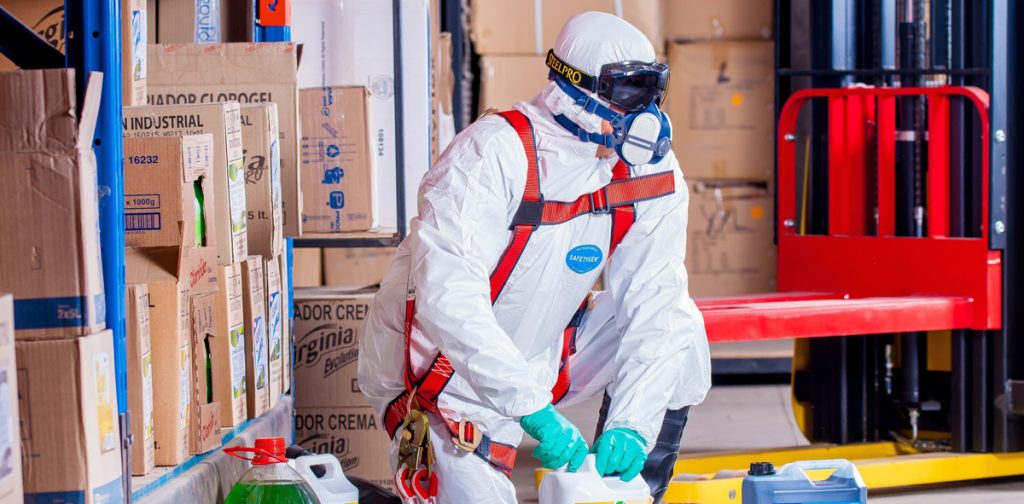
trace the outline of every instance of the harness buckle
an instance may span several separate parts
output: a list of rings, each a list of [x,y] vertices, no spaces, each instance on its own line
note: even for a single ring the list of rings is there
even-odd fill
[[[589,213],[596,214],[608,214],[611,210],[607,203],[607,191],[606,187],[592,193],[588,194],[589,201],[591,209]],[[595,199],[595,194],[599,196]]]
[[[397,468],[407,467],[414,471],[424,466],[430,472],[433,465],[433,455],[430,443],[430,429],[428,416],[422,411],[410,409],[404,421],[399,433],[400,438],[398,450],[398,459]]]
[[[454,444],[460,448],[468,452],[474,452],[482,442],[483,434],[474,424],[465,420],[458,421],[458,435],[452,438]]]

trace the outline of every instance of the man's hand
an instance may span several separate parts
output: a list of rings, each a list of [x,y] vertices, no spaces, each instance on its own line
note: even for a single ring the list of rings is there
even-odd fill
[[[569,472],[576,472],[582,464],[588,452],[588,447],[578,428],[556,410],[553,406],[549,404],[539,411],[521,418],[520,423],[525,432],[539,441],[539,446],[532,452],[533,456],[542,462],[543,468],[556,469],[566,465]]]
[[[647,458],[646,443],[641,436],[631,429],[623,428],[616,428],[603,433],[595,442],[596,464],[597,471],[603,476],[618,474],[621,480],[629,482],[639,475]]]

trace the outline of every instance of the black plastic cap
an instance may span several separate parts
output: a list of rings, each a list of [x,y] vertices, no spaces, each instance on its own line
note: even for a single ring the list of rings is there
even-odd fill
[[[769,462],[754,462],[750,464],[750,468],[748,474],[752,476],[767,476],[776,474],[776,472],[773,464]]]

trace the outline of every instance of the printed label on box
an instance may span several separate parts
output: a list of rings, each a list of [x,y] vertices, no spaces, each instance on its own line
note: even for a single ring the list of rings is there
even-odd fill
[[[154,435],[153,402],[153,395],[152,391],[153,387],[152,360],[151,353],[146,353],[142,359],[143,387],[143,412],[144,438],[148,439]]]
[[[13,406],[10,400],[11,394],[9,390],[10,386],[10,382],[7,369],[0,370],[0,454],[11,454],[16,441],[14,435],[14,427],[19,420],[13,416]],[[13,472],[12,464],[4,463],[0,465],[0,482],[3,482],[11,476]]]
[[[179,430],[183,430],[187,428],[189,424],[190,398],[191,398],[190,382],[189,351],[189,344],[187,343],[180,348],[179,371],[180,382],[179,405]]]
[[[243,325],[239,325],[230,330],[231,358],[231,375],[234,382],[232,389],[232,397],[237,399],[246,391],[245,342]]]
[[[132,44],[132,80],[139,81],[146,79],[147,63],[147,10],[133,10],[131,14],[131,34],[132,40],[126,42]]]
[[[254,339],[254,358],[256,373],[256,389],[259,390],[266,388],[268,379],[267,374],[267,363],[266,330],[264,317],[258,315],[254,320],[253,341]]]
[[[99,353],[95,355],[93,365],[97,404],[97,411],[100,445],[102,452],[106,453],[117,448],[118,444],[116,433],[116,410],[114,404],[113,390],[114,385],[111,366],[110,355],[106,353]]]
[[[195,7],[195,34],[194,41],[197,43],[217,43],[221,41],[220,24],[220,9],[219,0],[196,0]]]
[[[270,330],[269,335],[271,352],[270,353],[270,361],[273,362],[281,358],[281,338],[282,334],[281,317],[282,310],[280,304],[281,299],[280,292],[272,292],[269,297],[269,310]]]

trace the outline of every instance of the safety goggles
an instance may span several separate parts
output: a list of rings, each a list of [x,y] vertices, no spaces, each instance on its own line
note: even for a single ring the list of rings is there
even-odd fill
[[[596,77],[588,74],[559,59],[550,49],[546,62],[552,74],[565,80],[582,89],[596,93],[600,97],[628,112],[638,112],[653,103],[660,106],[668,85],[669,77],[669,68],[667,64],[632,61],[611,63],[602,66],[600,74]]]

